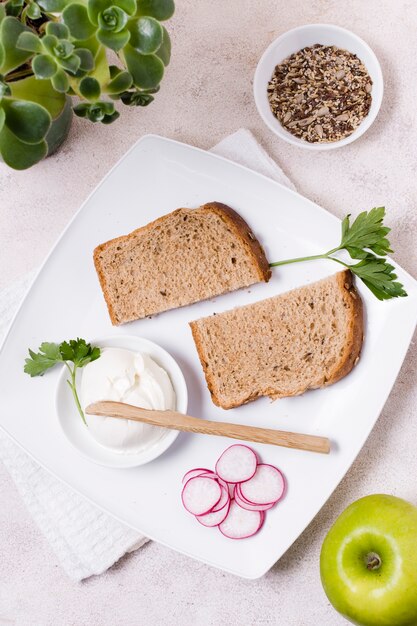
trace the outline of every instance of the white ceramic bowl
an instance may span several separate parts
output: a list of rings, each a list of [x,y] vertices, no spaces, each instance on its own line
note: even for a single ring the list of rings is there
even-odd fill
[[[167,429],[165,434],[149,448],[141,452],[130,454],[119,453],[106,448],[95,441],[88,431],[77,410],[70,390],[67,383],[68,371],[64,366],[58,380],[56,395],[56,407],[59,423],[67,439],[76,449],[79,453],[98,464],[114,468],[127,468],[139,466],[149,462],[158,457],[170,447],[178,436],[178,431]],[[147,354],[166,370],[172,382],[176,395],[176,410],[182,413],[187,412],[188,396],[186,383],[180,367],[170,354],[158,345],[146,339],[135,336],[119,335],[91,342],[101,347],[112,347],[123,348]],[[78,379],[81,380],[82,370]]]
[[[381,68],[377,58],[372,50],[363,40],[353,33],[338,26],[327,24],[312,24],[299,27],[286,32],[277,38],[265,51],[257,66],[254,79],[254,95],[257,108],[264,122],[276,135],[293,145],[312,150],[326,150],[338,148],[354,141],[366,132],[374,121],[379,111],[383,95],[383,78]],[[334,45],[357,55],[364,64],[373,82],[372,91],[372,103],[368,115],[351,135],[336,142],[322,143],[310,143],[294,136],[283,127],[271,111],[267,95],[267,86],[276,66],[287,57],[303,48],[315,44]]]

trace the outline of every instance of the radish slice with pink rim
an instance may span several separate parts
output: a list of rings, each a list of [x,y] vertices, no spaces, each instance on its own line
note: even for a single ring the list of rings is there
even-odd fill
[[[274,466],[266,464],[259,464],[253,477],[247,481],[239,485],[239,493],[241,497],[249,503],[254,505],[261,504],[261,505],[275,503],[282,498],[285,491],[285,480],[281,472]]]
[[[198,468],[190,470],[184,475],[184,476],[182,480],[183,485],[184,484],[190,479],[197,476],[204,474],[213,474],[215,473],[206,468]]]
[[[225,506],[217,511],[213,511],[199,516],[195,516],[198,522],[207,527],[213,527],[217,526],[223,522],[227,516],[229,511],[230,505],[230,500],[228,499]]]
[[[228,502],[229,502],[230,498],[227,487],[225,487],[220,484],[221,489],[222,493],[220,498],[217,504],[213,507],[211,512],[216,512],[223,508]]]
[[[217,481],[219,480],[218,477],[215,472],[208,470],[198,475],[198,476],[211,478],[217,480]]]
[[[220,532],[225,536],[231,539],[242,539],[250,537],[257,533],[260,529],[264,520],[264,513],[259,511],[249,511],[239,506],[235,500],[231,501],[231,502],[228,514],[224,521],[219,526]]]
[[[236,503],[243,508],[252,511],[266,511],[272,508],[277,503],[263,504],[253,504],[246,501],[240,494],[239,485],[236,485],[235,492],[235,496]]]
[[[228,483],[238,483],[249,480],[255,475],[257,464],[257,459],[256,455],[252,449],[245,445],[235,444],[226,449],[217,461],[215,469],[217,475],[222,479]]]
[[[216,479],[208,477],[197,476],[187,481],[182,491],[182,501],[185,508],[191,513],[195,515],[202,515],[211,511],[213,508],[219,501],[222,495],[222,489]]]
[[[261,528],[264,522],[267,510],[271,509],[284,495],[286,487],[286,481],[279,469],[272,465],[259,463],[256,453],[246,445],[235,444],[228,447],[219,458],[214,471],[204,468],[196,468],[187,472],[183,478],[182,500],[185,508],[194,515],[199,523],[207,527],[218,527],[223,536],[233,539],[243,539],[255,535]]]
[[[220,485],[224,487],[227,491],[228,489],[228,483],[224,480],[215,474],[216,477]]]

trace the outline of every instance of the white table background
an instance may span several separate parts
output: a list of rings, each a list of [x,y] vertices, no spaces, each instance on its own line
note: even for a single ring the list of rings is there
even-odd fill
[[[417,275],[417,118],[416,51],[417,13],[415,0],[352,0],[348,3],[328,0],[210,0],[177,0],[177,13],[169,25],[173,40],[173,59],[155,102],[147,109],[122,109],[122,116],[113,126],[93,125],[76,118],[69,139],[58,154],[23,174],[0,166],[0,289],[40,263],[74,212],[108,170],[143,133],[157,133],[207,148],[242,126],[250,128],[303,194],[339,216],[383,204],[387,207],[396,259],[412,274]],[[223,625],[338,626],[347,622],[333,611],[321,588],[318,565],[320,546],[328,527],[350,502],[368,493],[383,492],[399,495],[417,504],[417,457],[414,443],[417,439],[416,391],[417,351],[412,347],[379,421],[353,467],[324,508],[290,550],[262,580],[245,581],[202,565],[153,543],[124,558],[104,575],[76,584],[69,581],[25,509],[5,469],[0,465],[0,626],[44,626]],[[252,97],[252,79],[256,64],[265,47],[279,34],[297,25],[318,22],[335,23],[353,30],[370,44],[381,61],[386,90],[379,118],[363,138],[342,150],[314,154],[287,145],[269,132],[258,117]]]

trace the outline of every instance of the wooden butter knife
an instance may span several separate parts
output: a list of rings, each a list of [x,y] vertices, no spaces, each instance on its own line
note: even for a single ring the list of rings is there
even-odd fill
[[[196,418],[171,410],[148,410],[124,403],[111,401],[101,401],[88,405],[85,410],[86,414],[105,416],[142,422],[151,425],[182,431],[221,436],[248,441],[326,454],[330,453],[330,442],[328,438],[319,436],[289,432],[223,422],[219,422]]]

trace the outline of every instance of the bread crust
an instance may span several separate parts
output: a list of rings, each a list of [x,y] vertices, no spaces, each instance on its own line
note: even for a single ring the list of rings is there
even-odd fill
[[[180,212],[187,212],[197,210],[202,210],[215,213],[229,226],[240,240],[242,244],[252,259],[252,261],[258,275],[259,281],[268,282],[271,276],[271,271],[263,248],[244,219],[238,213],[228,206],[214,201],[203,205],[197,209],[193,209],[179,208],[168,214],[164,215],[149,223],[129,233],[107,241],[99,245],[94,249],[93,256],[94,265],[97,273],[112,325],[119,325],[126,322],[118,320],[106,282],[105,272],[103,270],[100,255],[108,246],[113,246],[132,238],[138,234],[155,227],[159,223],[164,222],[168,216],[170,217]]]
[[[204,205],[201,208],[205,210],[214,212],[218,215],[227,223],[231,226],[250,254],[256,267],[258,272],[259,280],[267,283],[271,277],[271,269],[263,248],[245,220],[233,209],[226,205],[215,201]]]
[[[94,264],[99,281],[100,285],[107,307],[111,322],[113,326],[119,325],[115,312],[112,305],[112,300],[110,297],[108,289],[106,284],[105,277],[100,260],[99,256],[101,251],[105,248],[106,244],[101,244],[95,248],[93,254],[93,258]],[[117,239],[123,239],[121,237]]]
[[[348,334],[343,357],[336,365],[328,378],[324,379],[320,387],[328,386],[338,381],[348,374],[358,362],[362,348],[364,329],[362,300],[354,285],[353,274],[347,269],[335,275],[344,300],[350,311],[350,318],[348,322]],[[274,389],[268,389],[251,393],[241,402],[237,401],[229,403],[222,402],[221,398],[217,395],[215,386],[204,355],[203,341],[198,326],[198,320],[189,323],[202,367],[205,375],[207,386],[210,392],[214,404],[224,409],[231,409],[248,403],[260,397],[267,396],[274,400],[286,397],[301,395],[312,387],[305,387],[301,388],[292,394],[281,394]]]
[[[358,292],[355,287],[353,276],[350,270],[346,269],[337,275],[338,284],[344,295],[345,302],[350,306],[351,312],[351,317],[349,327],[349,335],[345,353],[345,357],[332,373],[328,380],[325,384],[331,384],[338,381],[349,373],[357,363],[359,359],[363,343],[364,330],[363,309],[363,302]]]

